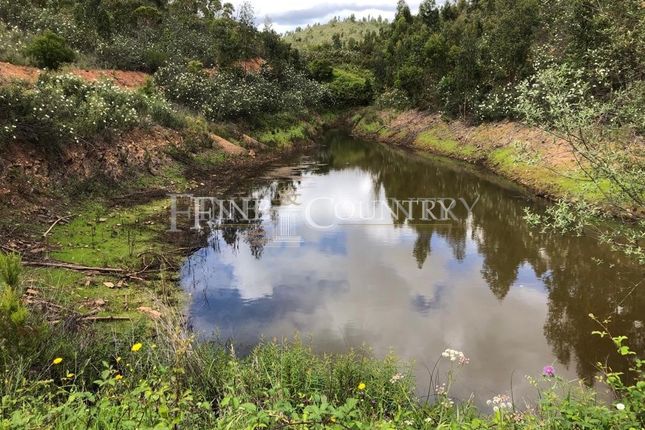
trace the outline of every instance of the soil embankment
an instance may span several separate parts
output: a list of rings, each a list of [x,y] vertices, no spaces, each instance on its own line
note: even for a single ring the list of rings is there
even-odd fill
[[[375,140],[388,144],[407,147],[419,151],[437,154],[481,165],[528,188],[537,195],[551,199],[582,200],[603,207],[609,207],[602,189],[586,179],[581,168],[582,162],[568,143],[545,131],[509,121],[471,125],[459,120],[447,121],[437,114],[414,111],[398,112],[366,108],[352,118],[353,133],[358,137]]]

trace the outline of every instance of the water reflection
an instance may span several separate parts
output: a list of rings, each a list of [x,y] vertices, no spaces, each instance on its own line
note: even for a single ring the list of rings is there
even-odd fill
[[[311,334],[316,347],[326,351],[343,350],[354,345],[369,344],[381,355],[391,348],[402,357],[415,360],[421,386],[427,380],[425,366],[432,367],[443,349],[450,347],[465,351],[472,361],[463,373],[458,390],[464,397],[474,390],[480,401],[509,390],[512,376],[515,398],[532,394],[523,376],[537,374],[544,365],[554,363],[562,376],[593,379],[596,361],[606,362],[623,371],[624,363],[615,358],[611,345],[590,335],[595,328],[588,315],[612,316],[612,330],[628,336],[633,349],[643,352],[645,341],[641,325],[645,315],[645,295],[639,286],[643,273],[590,239],[539,234],[529,230],[522,217],[524,207],[531,204],[520,191],[480,172],[444,160],[430,160],[347,138],[341,134],[330,134],[317,160],[284,179],[272,180],[253,189],[254,196],[263,200],[261,221],[249,226],[225,225],[210,237],[208,246],[193,254],[183,269],[183,286],[193,294],[191,313],[195,328],[202,334],[234,339],[243,350],[264,337],[288,337],[296,332]],[[349,203],[446,196],[478,201],[471,216],[447,223],[420,221],[421,213],[414,214],[415,222],[406,222],[405,217],[386,212],[379,218],[368,222],[355,216],[329,230],[312,229],[305,221],[304,207],[322,196]],[[329,205],[314,205],[312,216],[322,225],[336,217]],[[289,241],[282,238],[285,221],[290,229]]]

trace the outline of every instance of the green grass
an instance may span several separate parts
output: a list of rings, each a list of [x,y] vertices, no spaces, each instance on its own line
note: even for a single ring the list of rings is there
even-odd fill
[[[291,148],[297,141],[305,139],[308,135],[308,123],[301,121],[288,128],[282,129],[277,129],[263,132],[256,137],[261,142],[282,149]]]
[[[421,149],[437,151],[441,154],[464,159],[473,159],[478,154],[478,148],[472,145],[464,144],[451,137],[443,137],[451,135],[446,125],[438,125],[419,134],[415,140],[414,145]]]
[[[177,192],[181,192],[188,189],[190,186],[190,181],[186,178],[185,171],[185,166],[181,165],[178,163],[172,163],[172,164],[165,166],[158,172],[154,175],[141,175],[131,184],[134,188],[139,189],[164,188],[170,186]],[[195,157],[201,156],[201,153]]]
[[[547,192],[552,195],[583,200],[593,204],[603,203],[606,199],[606,194],[611,194],[611,186],[608,180],[600,182],[600,187],[586,178],[583,172],[575,170],[563,171],[555,171],[546,167],[538,162],[527,161],[525,155],[515,145],[502,148],[495,149],[488,154],[489,163],[499,172],[514,179],[518,179],[530,186]]]
[[[153,340],[134,333],[115,334],[110,348],[103,349],[91,341],[76,350],[62,349],[54,343],[49,359],[37,375],[25,378],[23,368],[14,367],[0,387],[3,403],[0,410],[0,425],[4,428],[98,429],[157,428],[174,428],[180,424],[185,429],[211,428],[230,429],[285,428],[308,429],[395,429],[410,430],[446,428],[458,429],[627,428],[642,428],[642,400],[645,395],[645,383],[622,388],[619,400],[625,407],[621,409],[598,401],[590,388],[581,383],[566,382],[559,378],[536,377],[531,379],[541,398],[526,411],[520,401],[495,413],[488,407],[481,411],[468,401],[459,401],[450,397],[451,383],[447,384],[447,394],[439,394],[429,403],[418,401],[408,366],[391,355],[378,360],[368,351],[353,351],[331,355],[316,354],[310,347],[298,340],[266,343],[256,347],[248,357],[240,358],[224,347],[214,344],[200,344],[171,330],[160,328]],[[436,375],[441,380],[455,381],[459,366],[453,365],[447,375]],[[51,364],[53,357],[61,358],[60,364]],[[612,387],[621,388],[621,384],[614,379]]]
[[[49,242],[57,245],[58,249],[52,253],[52,257],[57,260],[90,266],[127,267],[135,266],[139,259],[139,255],[147,251],[161,251],[162,244],[154,240],[157,235],[164,230],[165,226],[155,221],[155,216],[164,211],[167,203],[164,199],[154,202],[129,208],[109,208],[101,203],[89,204],[66,225],[57,225],[53,230]]]
[[[118,278],[100,275],[91,275],[59,268],[34,268],[24,272],[24,278],[31,289],[38,291],[38,298],[46,300],[64,308],[61,312],[62,316],[73,312],[83,315],[90,315],[100,317],[127,317],[132,321],[115,322],[124,328],[138,321],[147,319],[145,315],[137,310],[140,306],[150,306],[150,300],[142,291],[145,287],[139,284],[124,282]],[[112,288],[105,285],[116,285]]]
[[[202,151],[195,155],[192,161],[201,169],[207,169],[215,167],[221,164],[227,160],[227,154],[222,151],[216,150],[212,150],[208,151]]]

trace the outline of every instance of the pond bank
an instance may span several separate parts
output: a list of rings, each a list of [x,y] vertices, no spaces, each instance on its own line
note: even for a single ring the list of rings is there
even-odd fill
[[[607,212],[611,212],[610,202],[605,194],[610,187],[603,183],[598,186],[587,179],[580,167],[579,161],[567,142],[545,131],[510,121],[469,125],[459,120],[447,121],[438,114],[415,111],[403,111],[381,110],[371,107],[360,110],[350,119],[354,135],[392,145],[401,146],[424,152],[432,153],[484,166],[490,170],[530,189],[535,195],[553,200],[582,201],[602,208]],[[642,208],[635,208],[635,217],[642,216]]]
[[[42,310],[51,322],[71,315],[90,322],[110,322],[112,326],[130,326],[144,320],[158,317],[155,301],[174,307],[183,302],[181,291],[173,284],[181,261],[191,248],[202,245],[203,238],[193,235],[174,236],[167,233],[168,193],[188,193],[195,189],[207,187],[211,192],[226,193],[246,181],[261,175],[268,167],[307,150],[332,116],[303,116],[298,119],[298,130],[282,129],[284,118],[265,128],[247,129],[234,124],[218,125],[218,135],[211,133],[209,144],[194,145],[185,134],[158,126],[135,129],[114,140],[87,142],[63,148],[59,154],[48,154],[40,148],[17,144],[6,146],[0,153],[0,233],[3,237],[2,252],[20,252],[27,267],[25,282],[31,295],[24,299]],[[279,135],[279,143],[270,139],[275,135]]]

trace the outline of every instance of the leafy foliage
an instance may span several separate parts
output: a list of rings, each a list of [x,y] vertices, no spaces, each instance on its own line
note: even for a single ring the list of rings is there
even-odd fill
[[[155,75],[155,82],[163,91],[167,98],[202,113],[208,120],[217,120],[229,118],[248,118],[265,113],[274,113],[286,111],[296,112],[303,109],[319,107],[328,97],[326,89],[315,81],[308,78],[302,73],[288,67],[279,71],[266,69],[258,73],[243,73],[237,70],[225,71],[211,75],[205,71],[195,71],[185,67],[173,65],[162,68]]]
[[[280,35],[269,29],[261,33],[253,27],[252,9],[244,20],[235,18],[232,5],[210,0],[182,1],[161,1],[145,0],[123,1],[105,1],[33,2],[29,0],[0,0],[0,22],[9,28],[19,28],[24,34],[19,43],[44,31],[54,33],[83,55],[84,60],[95,66],[153,72],[166,63],[185,63],[192,60],[198,60],[208,67],[232,64],[240,60],[261,57],[275,65],[297,63],[297,53],[280,40]],[[70,62],[69,52],[60,48],[60,41],[48,35],[44,42],[40,42],[39,52],[56,52],[63,62]],[[54,63],[42,63],[40,53],[37,59],[38,66],[54,68]]]
[[[365,105],[370,103],[373,97],[372,77],[369,71],[363,70],[356,68],[343,67],[341,68],[334,68],[332,81],[328,84],[335,104],[341,106],[350,106]]]
[[[49,31],[47,31],[41,35],[34,38],[26,50],[27,54],[33,58],[38,67],[52,69],[58,69],[64,63],[71,63],[76,57],[74,51],[68,47],[63,38]]]
[[[43,74],[34,88],[21,83],[0,86],[0,135],[5,139],[31,143],[52,148],[60,145],[98,137],[110,138],[147,121],[156,121],[166,125],[171,125],[175,118],[172,108],[157,95],[125,90],[107,81],[89,83],[71,75]]]

